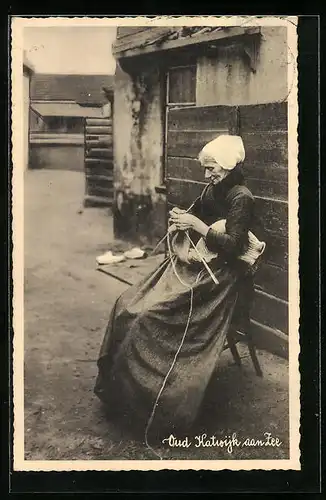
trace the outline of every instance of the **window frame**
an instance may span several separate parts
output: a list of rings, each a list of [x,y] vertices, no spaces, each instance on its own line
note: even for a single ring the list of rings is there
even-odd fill
[[[171,63],[165,66],[164,71],[163,86],[164,84],[163,98],[164,120],[163,148],[163,158],[161,174],[161,185],[155,188],[157,193],[166,194],[166,174],[167,152],[167,145],[168,123],[168,114],[170,109],[186,107],[196,107],[197,103],[196,99],[197,97],[197,75],[198,67],[197,58],[186,64],[173,64]],[[170,78],[170,71],[174,69],[183,68],[188,68],[193,66],[195,69],[195,101],[193,102],[173,103],[169,102]]]
[[[195,63],[184,64],[172,65],[167,68],[166,73],[166,102],[165,104],[167,109],[174,107],[192,106],[196,106],[197,79],[197,62],[193,62]],[[179,69],[181,68],[195,68],[195,97],[194,101],[188,102],[170,102],[170,71]]]

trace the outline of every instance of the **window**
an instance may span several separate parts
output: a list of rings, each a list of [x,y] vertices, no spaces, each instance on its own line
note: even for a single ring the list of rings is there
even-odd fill
[[[164,151],[161,176],[161,184],[163,185],[158,187],[158,192],[163,192],[163,187],[165,183],[165,179],[167,159],[168,114],[170,109],[174,107],[191,106],[196,106],[196,89],[197,67],[196,62],[192,56],[191,63],[188,59],[186,64],[181,62],[180,66],[170,66],[166,72],[166,82],[164,129]]]
[[[64,117],[56,116],[54,117],[49,117],[47,120],[47,131],[55,133],[83,133],[83,117]]]
[[[56,133],[65,132],[65,127],[64,118],[59,116],[50,116],[49,118],[48,116],[46,120],[47,124],[47,131],[50,132]]]
[[[196,103],[196,65],[191,65],[187,66],[181,66],[170,68],[168,71],[168,81],[167,104],[170,105],[191,105]]]
[[[83,118],[79,117],[68,117],[66,121],[66,129],[68,133],[83,133],[84,127]]]

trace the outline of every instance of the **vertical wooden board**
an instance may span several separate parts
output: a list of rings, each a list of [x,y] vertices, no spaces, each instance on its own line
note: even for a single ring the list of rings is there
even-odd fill
[[[283,102],[281,103],[273,103],[254,105],[239,106],[240,124],[242,132],[267,130],[265,131],[278,130],[287,131],[287,102]]]
[[[266,198],[261,198],[255,197],[255,212],[260,224],[264,231],[269,231],[286,239],[288,235],[288,204],[284,202]]]
[[[85,202],[89,205],[96,203],[96,199],[103,201],[106,197],[110,203],[113,199],[113,149],[112,122],[111,118],[89,118],[85,120],[84,135],[85,133],[85,166],[86,184],[85,188],[86,194]]]
[[[85,170],[86,174],[93,175],[101,175],[106,176],[108,177],[113,176],[113,168],[104,164],[98,163],[100,164],[92,164],[91,166],[86,163],[85,168]]]
[[[87,157],[89,158],[85,158],[85,163],[87,167],[96,169],[97,167],[101,165],[101,166],[112,170],[113,168],[113,159],[111,158],[95,158]]]
[[[271,181],[263,179],[258,178],[246,177],[246,184],[254,196],[273,198],[283,201],[287,201],[288,197],[288,187],[287,183],[282,183],[278,181]]]
[[[104,118],[86,118],[85,121],[85,126],[112,126],[112,122],[111,118],[106,118],[102,117]]]
[[[244,168],[251,167],[265,168],[269,168],[269,166],[279,167],[283,167],[287,165],[287,148],[271,147],[271,149],[258,148],[254,145],[248,144],[246,136],[242,136],[245,148],[246,153],[246,157],[244,165]],[[265,139],[261,138],[261,143],[262,145]]]
[[[105,188],[112,188],[113,186],[113,176],[107,177],[103,175],[96,175],[87,172],[86,175],[86,179],[87,185],[97,185],[102,186]]]
[[[109,136],[99,136],[95,139],[92,139],[86,138],[85,143],[86,147],[89,148],[95,147],[104,148],[102,147],[107,148],[110,150],[112,149],[113,141],[112,136],[107,135]]]
[[[113,158],[113,150],[111,149],[106,148],[90,147],[92,148],[88,149],[86,153],[88,158],[94,158],[92,159],[103,158]]]
[[[90,174],[97,175],[103,175],[109,177],[109,176],[113,176],[113,165],[102,163],[93,163],[91,164],[85,163],[85,172]]]
[[[194,182],[175,180],[167,179],[167,200],[168,204],[181,207],[182,208],[188,208],[191,204],[202,192],[205,186],[205,184]]]
[[[199,107],[194,106],[190,107],[176,108],[169,110],[167,127],[169,131],[176,130],[189,130],[193,129],[202,131],[206,130],[223,128],[234,134],[237,133],[238,127],[238,108],[234,106],[209,106]]]
[[[255,344],[258,349],[266,350],[268,352],[285,359],[288,359],[289,343],[288,336],[284,334],[284,333],[255,321],[251,321],[251,333]]]
[[[228,134],[228,129],[217,129],[212,131],[196,131],[192,130],[186,131],[168,131],[167,144],[167,155],[177,157],[186,157],[197,158],[202,148],[210,141],[222,134]]]
[[[277,297],[263,293],[264,292],[256,291],[255,297],[251,313],[251,318],[256,321],[264,325],[277,329],[286,334],[288,334],[288,303],[277,298]]]
[[[257,236],[261,239],[266,242],[266,248],[263,259],[267,264],[274,265],[281,268],[285,270],[288,269],[288,238],[284,238],[280,236],[267,231],[260,232],[256,231]]]
[[[87,135],[88,134],[97,134],[104,135],[102,134],[112,135],[112,125],[97,125],[99,126],[91,125],[86,125],[85,130]]]
[[[246,154],[246,158],[245,160],[246,164],[260,164],[263,166],[266,164],[270,165],[272,163],[281,166],[287,165],[288,160],[288,156],[287,133],[281,131],[271,132],[253,132],[247,133],[241,130],[241,134],[245,148]]]
[[[106,197],[113,199],[113,187],[109,186],[103,186],[102,183],[92,183],[88,182],[87,187],[87,194],[91,196],[95,196]]]
[[[253,163],[245,162],[243,168],[243,172],[245,179],[250,178],[256,179],[260,179],[263,181],[279,182],[283,184],[288,184],[288,169],[286,164],[282,165],[265,161],[265,163]]]
[[[169,178],[182,179],[186,179],[194,181],[205,182],[205,176],[204,170],[196,159],[180,157],[167,157],[166,173],[166,177]]]
[[[282,299],[288,301],[288,274],[287,270],[274,265],[263,262],[262,263],[256,274],[255,279],[255,283],[258,288],[271,295],[273,295]]]

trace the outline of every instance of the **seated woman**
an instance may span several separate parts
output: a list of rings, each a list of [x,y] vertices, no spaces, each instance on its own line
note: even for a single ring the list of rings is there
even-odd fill
[[[245,154],[242,139],[238,136],[222,135],[207,144],[199,154],[200,168],[205,168],[205,178],[210,182],[188,212],[175,207],[170,213],[170,222],[177,231],[189,231],[191,235],[204,238],[208,251],[216,253],[216,258],[209,261],[209,270],[199,259],[193,258],[188,261],[169,255],[160,266],[139,283],[126,290],[117,300],[113,308],[98,360],[98,375],[94,392],[107,405],[109,412],[127,423],[131,430],[139,430],[147,442],[148,433],[154,438],[191,426],[198,414],[207,386],[218,363],[233,316],[240,288],[246,280],[246,263],[238,259],[248,245],[248,233],[252,227],[254,198],[245,185],[241,167]],[[209,226],[221,219],[225,219],[225,227],[222,233]]]

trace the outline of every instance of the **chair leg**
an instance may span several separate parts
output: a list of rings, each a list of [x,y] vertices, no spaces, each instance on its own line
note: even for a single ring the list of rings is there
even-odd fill
[[[240,367],[242,366],[241,359],[237,349],[236,344],[234,340],[233,336],[230,335],[228,339],[228,346],[230,350],[234,360],[235,364]]]
[[[247,339],[247,343],[252,362],[254,366],[255,370],[257,376],[262,377],[263,377],[263,375],[258,358],[257,357],[256,351],[254,343],[252,339],[251,332],[250,334],[248,330],[246,334]]]

